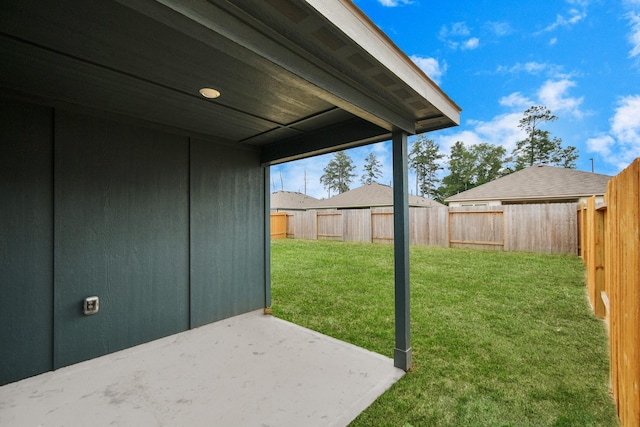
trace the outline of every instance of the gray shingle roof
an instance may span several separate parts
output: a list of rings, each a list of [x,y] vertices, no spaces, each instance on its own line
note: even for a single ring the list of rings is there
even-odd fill
[[[606,192],[607,184],[611,176],[598,174],[570,169],[541,165],[535,165],[445,199],[449,202],[503,200],[534,200],[577,199],[584,196],[602,195]]]
[[[273,193],[272,193],[270,198],[271,210],[304,210],[315,205],[318,199],[298,192],[284,191],[278,191]]]
[[[341,208],[339,209],[352,208],[361,208],[374,207],[393,206],[393,189],[389,186],[376,183],[371,183],[327,199],[318,201],[314,208],[324,209]],[[409,195],[409,206],[416,207],[438,207],[443,205],[431,199]]]

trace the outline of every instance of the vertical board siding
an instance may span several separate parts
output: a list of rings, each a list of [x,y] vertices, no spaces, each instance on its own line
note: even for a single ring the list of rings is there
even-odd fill
[[[53,235],[52,150],[53,110],[3,99],[0,105],[0,299],[2,305],[0,312],[0,385],[51,370],[53,341],[52,327],[53,309]]]
[[[145,124],[39,106],[2,97],[0,105],[0,315],[0,385],[159,338],[226,317],[264,307],[266,296],[265,209],[266,181],[256,148],[233,149],[219,141],[190,140],[185,134],[152,129]],[[89,317],[82,314],[82,301],[89,296],[100,297],[100,312]]]
[[[234,149],[203,140],[192,140],[191,151],[191,328],[263,307],[265,299],[265,270],[263,247],[265,235],[264,214],[264,193],[263,176],[258,150]]]
[[[586,204],[580,207],[578,217],[581,225],[580,242],[581,252],[587,271],[587,286],[589,298],[596,315],[606,318],[609,332],[611,389],[622,427],[640,425],[640,159],[636,159],[631,165],[609,181],[605,196],[606,206],[595,206],[595,198],[591,198]]]
[[[576,253],[579,239],[575,203],[512,205],[489,207],[474,207],[454,208],[442,207],[409,209],[409,235],[411,244],[444,247],[467,247],[481,249],[559,253]],[[290,212],[287,217],[287,236],[291,238],[306,239],[342,240],[360,242],[390,243],[394,241],[393,220],[393,207],[366,209],[349,209],[334,211],[318,211]]]
[[[55,135],[55,272],[54,368],[64,366],[179,332],[188,329],[189,256],[188,239],[189,212],[188,201],[188,139],[135,126],[69,113],[56,112]],[[92,316],[82,315],[82,300],[93,295],[100,297],[100,312]]]

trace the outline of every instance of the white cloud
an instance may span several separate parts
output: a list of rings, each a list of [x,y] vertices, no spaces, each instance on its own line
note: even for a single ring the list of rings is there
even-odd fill
[[[566,0],[567,2],[568,3],[572,5],[577,5],[581,7],[586,8],[589,4],[592,1],[588,0]],[[637,0],[629,0],[632,1],[639,1]]]
[[[504,36],[510,34],[512,31],[511,26],[506,22],[498,22],[490,21],[485,24],[486,28],[492,33],[498,36]]]
[[[447,44],[451,49],[472,50],[478,48],[481,41],[476,37],[470,37],[471,33],[465,22],[456,22],[449,26],[445,25],[442,26],[439,33],[439,39]]]
[[[440,84],[441,79],[446,71],[447,67],[446,62],[440,63],[437,59],[430,57],[422,57],[415,55],[413,55],[409,58],[436,83]]]
[[[459,36],[464,37],[470,35],[470,31],[465,22],[457,22],[450,25],[450,27],[443,25],[440,31],[440,37],[445,38],[453,36]]]
[[[514,69],[520,68],[524,71],[531,74],[537,74],[548,69],[549,68],[549,64],[544,63],[540,63],[533,61],[522,64],[515,64]]]
[[[629,12],[626,16],[629,21],[629,26],[631,27],[631,31],[628,37],[629,42],[632,46],[629,53],[629,57],[633,58],[640,55],[640,13]],[[637,3],[640,4],[640,1]]]
[[[517,142],[523,139],[525,136],[524,132],[517,127],[522,116],[521,112],[512,113],[502,114],[495,117],[490,121],[486,122],[481,121],[475,122],[475,131],[487,142],[496,145],[503,146],[509,152],[515,148]]]
[[[556,20],[551,24],[546,27],[542,30],[535,34],[539,34],[552,31],[560,27],[568,28],[576,24],[582,20],[587,16],[586,10],[581,10],[573,8],[568,11],[568,17],[560,14],[556,15]]]
[[[628,143],[640,149],[640,95],[622,98],[611,121],[611,129],[618,140]]]
[[[562,66],[549,63],[542,63],[534,61],[531,61],[524,63],[519,62],[509,67],[501,65],[497,68],[497,73],[510,73],[508,74],[525,73],[536,75],[543,74],[555,78],[566,78],[568,75],[562,72]]]
[[[464,50],[471,50],[476,49],[479,45],[479,39],[475,37],[473,37],[462,43],[461,49]]]
[[[485,121],[477,120],[468,120],[466,124],[466,130],[439,137],[437,141],[444,152],[450,151],[450,147],[457,141],[462,141],[467,145],[482,143],[487,143],[504,147],[508,155],[516,147],[516,143],[527,136],[518,126],[524,111],[533,105],[544,105],[553,112],[568,112],[580,119],[583,115],[580,109],[582,98],[575,98],[567,95],[569,89],[576,85],[574,81],[567,79],[547,80],[536,92],[534,98],[520,92],[514,92],[499,99],[498,103],[510,111]],[[548,68],[548,65],[535,63],[519,64],[518,68],[531,71]],[[604,149],[606,141],[593,140],[591,145]],[[620,115],[620,117],[635,117],[631,111]],[[638,108],[640,109],[640,96],[638,102]],[[640,117],[639,109],[637,117]],[[622,120],[623,124],[628,121]]]
[[[465,130],[457,132],[447,135],[436,136],[436,141],[441,150],[446,153],[450,152],[452,146],[458,141],[462,141],[467,146],[479,144],[486,141],[474,130]]]
[[[615,166],[619,169],[624,168],[636,158],[640,156],[640,95],[631,95],[620,99],[616,108],[613,116],[610,120],[611,126],[609,134],[601,134],[595,137],[588,139],[587,144],[589,150],[602,155],[604,161]],[[614,151],[618,154],[613,156]]]
[[[526,97],[519,92],[515,92],[499,99],[499,104],[503,106],[510,107],[514,107],[522,109],[525,109],[535,104],[535,102]]]
[[[587,139],[587,147],[588,151],[600,154],[605,159],[611,155],[611,149],[616,143],[614,139],[610,135],[602,134],[592,138]]]
[[[396,7],[400,5],[412,4],[410,0],[378,0],[381,5],[387,7]]]
[[[471,129],[438,137],[436,141],[444,152],[449,152],[451,147],[457,141],[462,141],[466,146],[482,143],[486,143],[501,146],[509,153],[515,148],[517,142],[524,139],[525,135],[518,127],[519,121],[522,116],[521,112],[516,113],[509,113],[496,116],[489,121],[471,120],[467,122],[471,127]]]
[[[578,98],[567,96],[569,89],[577,85],[574,81],[567,79],[563,79],[559,80],[547,80],[538,91],[538,96],[542,104],[543,104],[553,112],[568,112],[577,118],[582,118],[584,114],[580,109],[583,99],[582,97]]]

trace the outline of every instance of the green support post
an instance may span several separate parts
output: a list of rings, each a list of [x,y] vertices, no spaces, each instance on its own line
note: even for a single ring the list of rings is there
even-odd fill
[[[394,366],[407,371],[412,367],[412,351],[410,341],[410,310],[409,233],[408,182],[408,166],[407,133],[400,131],[394,131],[392,137],[393,167],[393,192],[394,214],[394,256],[395,308],[395,337]]]
[[[264,203],[264,227],[265,231],[264,238],[264,271],[265,269],[264,277],[265,295],[264,310],[265,314],[271,314],[271,278],[270,265],[271,259],[270,255],[271,251],[270,218],[270,166],[266,165],[263,166]]]

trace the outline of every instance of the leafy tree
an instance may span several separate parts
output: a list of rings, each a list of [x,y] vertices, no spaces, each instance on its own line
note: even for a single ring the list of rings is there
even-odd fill
[[[449,175],[445,176],[442,181],[443,185],[441,192],[444,198],[467,190],[474,187],[475,161],[470,150],[465,147],[463,142],[458,141],[452,146],[449,158]]]
[[[364,169],[364,173],[361,178],[361,182],[364,186],[370,184],[382,176],[382,169],[381,171],[382,163],[377,160],[375,153],[371,152],[365,159]]]
[[[416,193],[422,196],[427,196],[436,199],[438,198],[438,193],[436,185],[440,180],[436,176],[438,170],[443,168],[436,163],[445,156],[439,152],[439,148],[435,142],[421,135],[413,144],[409,156],[409,167],[416,171]]]
[[[568,146],[565,148],[558,147],[552,158],[552,164],[565,168],[575,169],[577,167],[576,162],[579,156],[577,148],[574,146]]]
[[[320,177],[320,181],[331,196],[331,190],[335,190],[339,194],[349,191],[349,185],[356,175],[353,171],[355,167],[351,158],[343,151],[338,151],[324,169],[324,174]]]
[[[470,149],[472,153],[472,157],[476,158],[475,177],[475,187],[494,180],[506,174],[503,165],[505,159],[506,151],[503,147],[485,143],[474,145],[472,145]]]
[[[563,148],[561,139],[556,137],[550,138],[549,131],[541,129],[541,124],[557,120],[557,116],[553,115],[551,111],[544,106],[532,106],[525,111],[523,117],[520,121],[518,127],[527,133],[527,138],[517,143],[515,148],[512,152],[512,158],[507,160],[515,163],[515,170],[519,170],[537,163],[548,164],[570,168],[576,168],[575,161],[578,157],[578,155],[576,147],[570,146]]]
[[[442,181],[443,185],[439,190],[443,199],[491,181],[503,175],[504,173],[503,166],[506,150],[502,147],[484,143],[472,145],[468,149],[462,141],[457,141],[452,148],[449,160],[449,175],[445,176]]]

